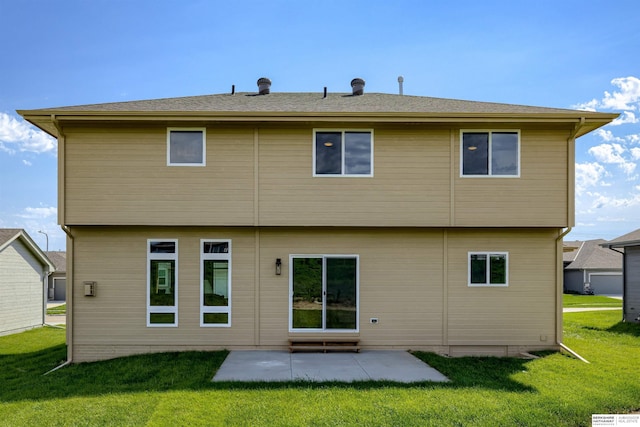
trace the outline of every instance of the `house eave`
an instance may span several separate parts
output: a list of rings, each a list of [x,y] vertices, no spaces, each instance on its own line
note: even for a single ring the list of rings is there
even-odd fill
[[[619,114],[597,113],[588,112],[583,115],[573,111],[569,114],[547,113],[528,114],[520,113],[470,113],[374,112],[237,112],[211,111],[115,111],[111,112],[99,111],[68,111],[62,112],[54,110],[18,110],[17,112],[28,121],[45,132],[55,137],[59,137],[59,132],[55,124],[102,122],[138,123],[165,122],[259,123],[331,122],[352,122],[405,123],[521,123],[574,124],[584,121],[576,137],[583,135],[605,125],[616,118]]]

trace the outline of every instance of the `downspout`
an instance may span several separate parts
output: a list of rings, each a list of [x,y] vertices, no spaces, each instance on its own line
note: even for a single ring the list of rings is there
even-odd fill
[[[557,255],[557,261],[558,265],[557,269],[556,286],[556,342],[559,347],[585,363],[590,363],[563,343],[561,338],[563,332],[562,327],[563,305],[562,300],[563,291],[560,285],[563,281],[563,267],[561,259],[562,249],[562,240],[572,229],[575,219],[575,137],[586,121],[582,116],[579,121],[575,126],[567,140],[567,155],[569,171],[567,183],[567,199],[568,203],[567,220],[568,228],[556,238],[556,250],[560,252]]]
[[[48,298],[48,285],[49,277],[52,273],[49,270],[49,266],[46,266],[43,273],[43,287],[44,293],[43,299],[42,322],[43,325],[47,325],[49,326],[46,322],[46,314]]]
[[[74,272],[75,268],[74,255],[74,237],[65,222],[65,208],[64,204],[66,191],[65,186],[65,181],[66,168],[64,168],[66,160],[66,137],[60,124],[54,114],[51,114],[51,120],[58,133],[58,156],[59,160],[58,171],[58,186],[59,196],[58,201],[59,223],[62,229],[68,237],[67,258],[67,285],[66,300],[67,300],[66,325],[67,361],[44,374],[45,375],[72,363],[73,357],[73,308]]]
[[[69,229],[66,225],[61,225],[62,230],[68,235],[71,247],[71,251],[67,247],[67,253],[71,253],[71,280],[69,280],[69,276],[67,276],[67,282],[69,285],[71,292],[66,292],[67,304],[66,324],[67,334],[67,360],[54,368],[43,374],[43,376],[53,372],[72,363],[72,345],[73,347],[72,333],[73,329],[72,324],[72,317],[73,287],[73,272],[74,268],[73,257],[73,248],[74,238]]]

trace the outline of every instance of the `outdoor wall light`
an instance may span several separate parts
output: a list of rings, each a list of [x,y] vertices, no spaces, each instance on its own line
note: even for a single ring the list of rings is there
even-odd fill
[[[281,258],[277,258],[276,260],[275,267],[275,274],[277,275],[281,275],[281,271],[282,263]]]

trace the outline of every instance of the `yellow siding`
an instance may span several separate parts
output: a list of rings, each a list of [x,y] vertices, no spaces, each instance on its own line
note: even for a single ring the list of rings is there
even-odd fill
[[[521,133],[521,171],[519,178],[500,178],[488,177],[480,178],[460,177],[460,168],[459,131],[456,135],[455,183],[454,187],[455,197],[455,226],[486,226],[491,227],[546,226],[567,227],[568,193],[567,150],[566,135],[559,131],[547,131],[524,129]]]
[[[259,189],[260,225],[363,226],[432,226],[449,224],[449,130],[418,130],[388,129],[374,130],[374,177],[313,177],[313,127],[286,131],[260,129],[260,185]]]
[[[303,335],[317,336],[317,334],[288,333],[289,254],[359,254],[360,288],[360,331],[358,335],[363,343],[369,346],[409,346],[441,344],[442,292],[442,231],[368,230],[291,230],[284,232],[277,230],[262,230],[261,235],[261,255],[262,275],[260,301],[261,345],[284,345],[288,338]],[[281,258],[283,262],[283,276],[273,275],[275,258]],[[373,317],[378,318],[378,324],[372,324],[368,321]]]
[[[166,162],[166,128],[116,127],[105,129],[87,127],[68,129],[64,146],[65,178],[63,215],[65,224],[78,225],[310,226],[437,227],[511,226],[516,227],[565,227],[569,217],[566,131],[521,129],[521,176],[517,178],[460,178],[459,127],[410,126],[374,128],[374,177],[313,177],[313,129],[322,127],[311,124],[305,126],[273,127],[211,126],[207,128],[207,159],[205,167],[167,167]]]
[[[100,346],[107,352],[116,347],[144,346],[165,349],[169,346],[182,349],[207,346],[211,348],[215,347],[251,345],[254,323],[253,232],[245,229],[184,229],[178,230],[155,228],[74,228],[76,261],[73,295],[75,303],[73,309],[74,359],[83,359],[85,348]],[[199,286],[200,264],[199,245],[201,238],[232,239],[233,268],[232,273],[232,327],[204,328],[199,327]],[[146,248],[148,238],[178,238],[178,327],[147,328],[146,323],[147,255]],[[97,281],[97,297],[85,297],[81,286],[83,281]]]
[[[75,361],[93,360],[151,351],[275,348],[286,348],[288,338],[295,336],[319,336],[315,333],[289,333],[289,255],[294,254],[354,254],[359,256],[359,331],[336,335],[358,337],[364,348],[424,349],[453,354],[512,354],[528,349],[554,347],[556,297],[555,270],[555,230],[463,230],[392,228],[230,228],[184,227],[74,227],[75,272],[73,282],[73,357]],[[201,238],[232,239],[232,326],[228,328],[203,328],[199,326],[199,243]],[[178,239],[178,327],[150,328],[146,327],[146,245],[149,238]],[[467,286],[467,252],[492,250],[509,252],[509,288],[471,288]],[[84,297],[81,285],[83,281],[97,281],[97,297]],[[282,276],[275,275],[275,258],[282,258]],[[371,317],[379,318],[377,325],[369,322]]]
[[[556,287],[555,257],[556,253],[555,241],[557,230],[488,230],[448,231],[448,238],[448,345],[550,345],[555,343]],[[508,252],[509,262],[508,287],[468,287],[468,252],[482,252],[493,251]]]
[[[191,167],[167,166],[166,128],[127,128],[97,129],[87,128],[68,130],[66,141],[66,197],[65,224],[128,225],[167,225],[171,224],[192,225],[214,224],[223,225],[251,224],[253,220],[254,179],[253,170],[253,130],[233,129],[218,129],[207,132],[207,159],[205,167]]]

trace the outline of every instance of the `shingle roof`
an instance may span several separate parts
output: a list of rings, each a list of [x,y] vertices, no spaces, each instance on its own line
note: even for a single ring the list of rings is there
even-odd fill
[[[343,120],[347,118],[363,121],[436,122],[463,121],[484,121],[488,119],[518,121],[536,120],[557,123],[567,123],[572,127],[578,124],[576,138],[606,124],[616,118],[617,114],[509,104],[393,94],[372,93],[356,96],[344,93],[329,93],[325,98],[323,93],[274,93],[263,95],[245,92],[121,102],[84,105],[17,111],[27,120],[52,135],[57,136],[59,127],[52,121],[93,120],[138,120],[142,121],[175,119],[183,120],[187,117],[194,120],[283,121],[316,118],[327,120]]]
[[[582,241],[564,241],[563,244],[563,262],[573,262],[579,251],[584,242]]]
[[[62,251],[49,251],[45,253],[55,266],[55,272],[66,272],[66,252]]]
[[[13,239],[16,235],[22,231],[24,230],[20,229],[15,229],[3,228],[1,229],[0,230],[0,246],[4,245],[8,241]]]
[[[322,93],[288,93],[284,92],[259,95],[252,93],[220,94],[111,103],[94,104],[53,108],[44,110],[55,112],[139,112],[143,111],[150,112],[320,112],[347,112],[370,113],[376,112],[423,113],[482,113],[567,114],[575,115],[576,110],[530,106],[429,97],[375,93],[368,93],[359,97],[344,93],[330,93],[325,99]]]
[[[603,246],[610,247],[614,247],[635,246],[640,245],[640,229],[631,232],[604,243]]]
[[[576,256],[574,261],[565,268],[571,270],[597,269],[616,270],[622,270],[622,254],[604,248],[599,245],[607,241],[603,239],[602,239],[584,241]]]

